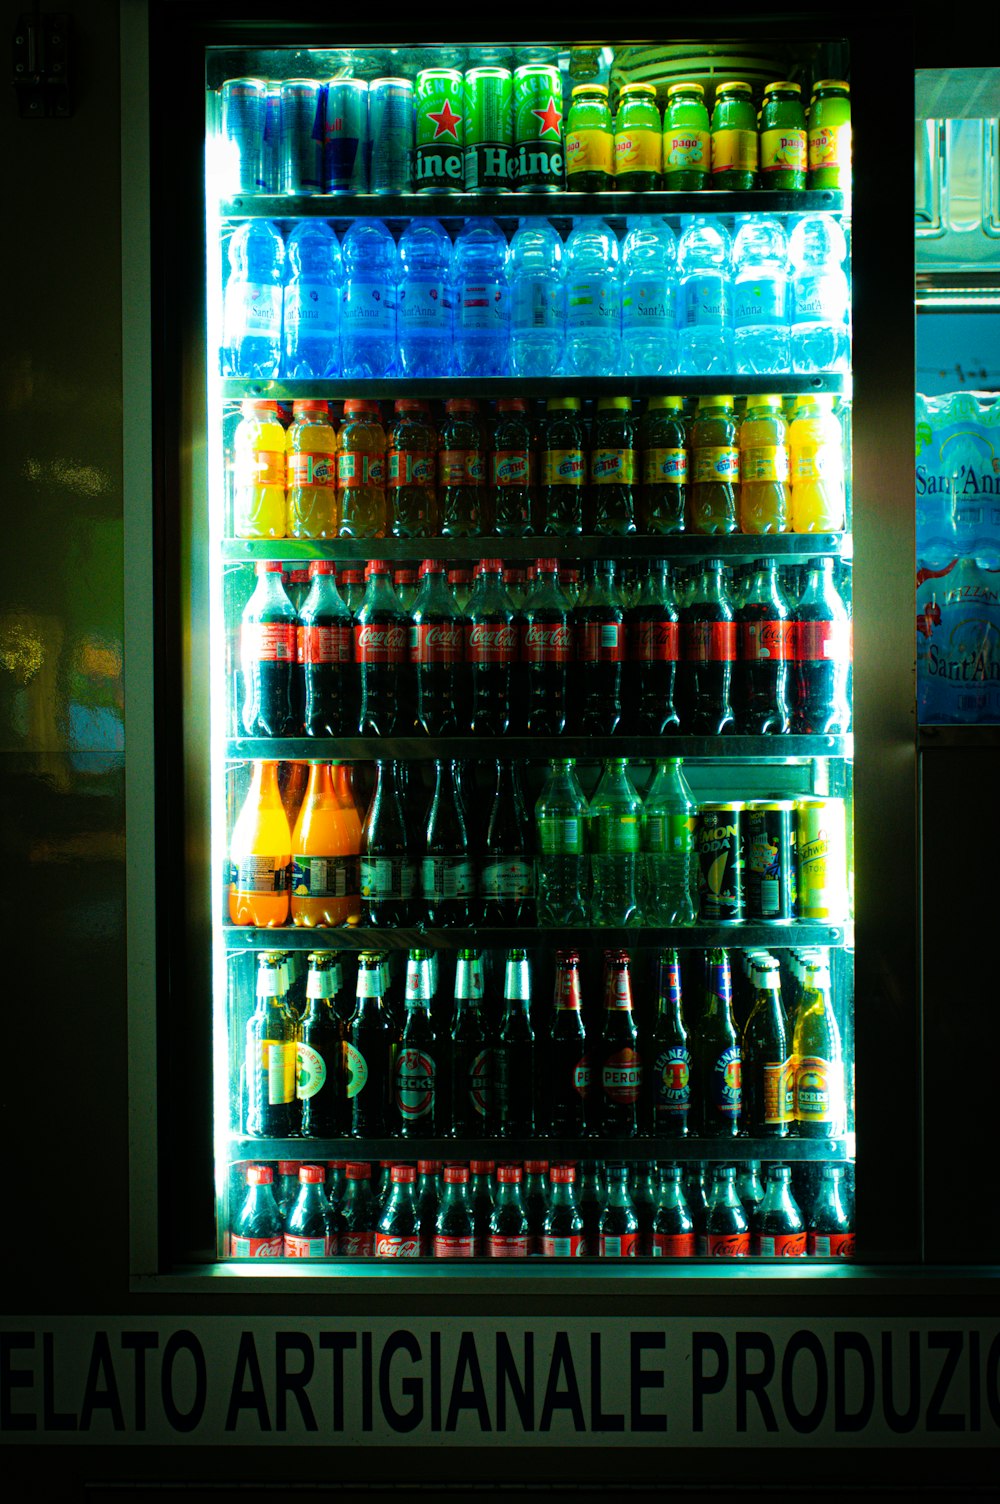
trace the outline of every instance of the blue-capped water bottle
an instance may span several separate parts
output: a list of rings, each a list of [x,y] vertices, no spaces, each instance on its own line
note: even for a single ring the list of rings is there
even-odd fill
[[[619,271],[619,249],[616,235],[602,218],[587,216],[576,221],[565,247],[567,308],[564,373],[576,376],[617,375],[621,369],[621,289]]]
[[[734,339],[736,370],[742,374],[786,373],[790,365],[790,343],[787,277],[788,250],[784,229],[776,217],[752,216],[742,222],[733,242],[734,314]]]
[[[521,219],[508,247],[507,266],[511,301],[510,368],[513,375],[525,377],[549,376],[560,370],[563,353],[565,314],[565,289],[563,273],[563,246],[559,234],[546,219]]]
[[[284,294],[283,373],[286,377],[328,377],[338,375],[340,367],[340,310],[342,267],[340,246],[332,229],[324,221],[306,219],[298,224],[287,243],[288,273]]]
[[[846,239],[839,223],[831,214],[812,214],[799,219],[790,237],[790,256],[792,267],[791,300],[791,343],[793,367],[796,372],[847,371],[849,359],[849,317],[850,293],[844,265],[847,254]]]
[[[351,224],[344,236],[342,247],[344,270],[341,309],[341,359],[343,376],[349,379],[372,379],[390,375],[395,363],[396,347],[396,289],[398,278],[398,258],[395,241],[383,221],[362,217]]]
[[[507,374],[509,355],[509,289],[506,270],[507,242],[498,225],[491,219],[466,220],[455,241],[451,270],[451,292],[454,314],[455,374],[462,376],[493,377]]]
[[[408,377],[440,376],[446,372],[451,358],[452,332],[452,313],[448,283],[452,256],[452,243],[445,229],[436,218],[416,218],[409,223],[400,238],[398,249],[401,271],[397,303],[398,358],[401,373]]]
[[[719,220],[698,215],[682,232],[678,249],[678,295],[679,373],[684,374],[726,373],[733,371],[733,333],[730,236]]]
[[[674,373],[677,366],[676,295],[676,242],[670,227],[662,219],[630,218],[627,233],[622,243],[622,352],[624,373],[631,375],[657,375]]]
[[[231,237],[228,252],[230,275],[225,289],[223,317],[222,374],[244,377],[272,378],[278,375],[281,357],[283,290],[282,285],[285,250],[282,236],[274,225],[264,220],[251,220],[239,226]]]

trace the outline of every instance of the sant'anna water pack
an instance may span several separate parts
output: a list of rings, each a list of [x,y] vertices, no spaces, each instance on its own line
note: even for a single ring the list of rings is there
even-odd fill
[[[916,616],[916,647],[919,721],[925,724],[988,723],[1000,721],[1000,570],[985,569],[975,558],[955,558],[941,569],[920,568],[917,575]]]
[[[917,565],[940,571],[955,557],[974,556],[991,569],[1000,566],[1000,397],[968,391],[927,398],[917,395],[915,446],[916,472],[916,497]]]

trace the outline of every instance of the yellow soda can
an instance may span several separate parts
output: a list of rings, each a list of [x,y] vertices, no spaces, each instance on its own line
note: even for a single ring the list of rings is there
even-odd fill
[[[796,801],[795,820],[796,872],[796,918],[843,924],[849,917],[847,869],[846,812],[844,799],[836,798],[802,798]]]

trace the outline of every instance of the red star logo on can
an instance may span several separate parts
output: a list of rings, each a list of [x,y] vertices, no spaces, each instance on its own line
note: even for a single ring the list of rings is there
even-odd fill
[[[435,122],[436,129],[434,135],[435,140],[442,136],[449,135],[457,142],[458,138],[457,125],[461,123],[463,116],[453,111],[448,100],[446,99],[440,112],[428,112],[428,118]]]
[[[563,114],[557,107],[554,95],[550,95],[548,104],[544,110],[535,109],[531,111],[541,122],[540,136],[550,133],[558,137]]]

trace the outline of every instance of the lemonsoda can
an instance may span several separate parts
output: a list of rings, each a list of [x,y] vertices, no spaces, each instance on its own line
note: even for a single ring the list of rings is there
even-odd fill
[[[700,804],[697,812],[694,841],[696,850],[700,920],[712,924],[742,922],[744,917],[743,892],[743,856],[741,836],[741,818],[744,808],[742,800]]]
[[[564,142],[562,86],[560,69],[555,65],[546,63],[524,63],[516,69],[514,77],[514,100],[515,186],[518,191],[558,192],[564,187]]]
[[[846,810],[843,798],[809,798],[797,799],[795,815],[796,871],[796,916],[801,919],[843,923],[849,916],[846,837]]]
[[[374,194],[394,194],[408,191],[410,186],[410,163],[414,140],[414,90],[412,82],[404,78],[387,77],[373,80],[369,87],[369,125],[371,148],[370,191]]]
[[[418,192],[460,192],[463,187],[463,164],[465,115],[464,82],[460,70],[444,67],[422,69],[417,75],[415,93],[416,115],[416,141],[414,157],[413,188]]]
[[[465,135],[464,162],[464,185],[467,192],[507,191],[512,187],[513,161],[513,77],[510,69],[495,65],[484,65],[467,70],[464,81]]]

